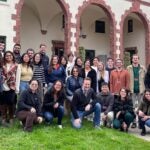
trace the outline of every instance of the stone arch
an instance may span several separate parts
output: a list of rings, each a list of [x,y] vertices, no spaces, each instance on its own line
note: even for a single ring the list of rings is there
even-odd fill
[[[146,62],[145,60],[146,65],[150,64],[150,58],[149,60],[150,54],[150,25],[149,27],[150,22],[147,18],[146,14],[143,13],[139,6],[141,5],[137,3],[133,3],[133,5],[128,11],[127,9],[123,15],[122,15],[120,23],[120,48],[121,52],[120,53],[120,57],[123,58],[124,47],[123,46],[123,40],[124,42],[123,35],[124,33],[123,32],[124,24],[126,17],[132,13],[134,13],[142,20],[145,30],[145,54]]]
[[[79,46],[79,42],[80,26],[80,19],[82,14],[86,8],[90,5],[94,5],[98,6],[103,9],[106,14],[108,17],[110,21],[110,56],[113,58],[117,57],[116,56],[116,33],[115,35],[116,31],[116,25],[115,16],[111,9],[111,7],[107,5],[106,4],[104,0],[87,0],[89,1],[84,1],[82,5],[82,7],[81,5],[78,9],[78,14],[76,16],[77,22],[76,29],[77,27],[76,42],[76,46],[77,50]]]
[[[64,14],[65,18],[65,32],[64,30],[65,40],[64,38],[65,42],[65,52],[68,53],[69,53],[71,43],[70,40],[71,35],[70,30],[71,13],[69,11],[69,6],[70,5],[66,4],[65,0],[56,0],[56,1],[60,6]],[[16,34],[13,39],[13,42],[16,43],[20,43],[20,32],[21,20],[21,16],[22,8],[24,4],[25,0],[19,0],[19,2],[15,4],[16,14],[12,14],[12,20],[15,20],[16,24],[14,25],[13,29],[16,33]]]

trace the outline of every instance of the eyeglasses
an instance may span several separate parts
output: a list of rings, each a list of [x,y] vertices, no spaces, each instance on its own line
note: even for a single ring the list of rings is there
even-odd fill
[[[12,55],[7,55],[4,57],[12,57]]]
[[[144,94],[149,96],[150,94],[150,93],[148,93]]]
[[[72,71],[75,72],[79,72],[76,70]]]

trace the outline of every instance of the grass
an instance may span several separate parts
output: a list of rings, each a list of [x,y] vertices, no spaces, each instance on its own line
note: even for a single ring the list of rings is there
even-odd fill
[[[79,130],[73,129],[70,124],[70,122],[68,118],[63,119],[63,124],[64,128],[62,130],[57,128],[54,121],[54,124],[49,126],[44,124],[34,126],[33,131],[32,133],[27,133],[23,131],[17,120],[16,122],[12,128],[6,128],[0,127],[0,150],[139,150],[143,149],[145,150],[149,150],[150,144],[150,143],[143,140],[135,137],[126,133],[124,133],[111,129],[104,128],[101,130],[97,130],[92,127],[92,123],[90,122],[84,121],[83,126],[84,127]]]

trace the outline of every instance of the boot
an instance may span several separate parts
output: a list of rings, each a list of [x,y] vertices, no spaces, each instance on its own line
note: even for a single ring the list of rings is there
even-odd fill
[[[145,136],[146,135],[146,131],[145,127],[144,127],[141,132],[141,136]]]

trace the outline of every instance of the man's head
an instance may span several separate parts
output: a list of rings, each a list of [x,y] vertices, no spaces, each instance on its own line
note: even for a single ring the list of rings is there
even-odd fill
[[[42,44],[44,43],[40,44],[40,52],[41,54],[45,54],[46,52],[47,47],[46,44]]]
[[[29,55],[30,59],[32,59],[34,55],[35,54],[34,49],[30,48],[27,49],[27,54]]]
[[[108,93],[109,91],[109,87],[107,82],[103,82],[101,86],[101,92],[104,93]]]
[[[5,48],[5,43],[1,41],[0,42],[0,52],[3,52]]]
[[[87,91],[88,90],[91,88],[91,79],[89,77],[85,77],[87,78],[84,78],[83,85],[83,89]]]
[[[21,46],[20,44],[15,44],[13,48],[13,53],[18,54],[20,54]]]
[[[139,56],[136,54],[135,53],[132,57],[132,63],[135,64],[139,64]]]
[[[113,68],[114,66],[114,60],[110,57],[108,58],[107,59],[107,64],[108,68]]]
[[[115,61],[116,67],[117,69],[121,69],[123,65],[123,63],[122,59],[116,59],[116,63]]]

